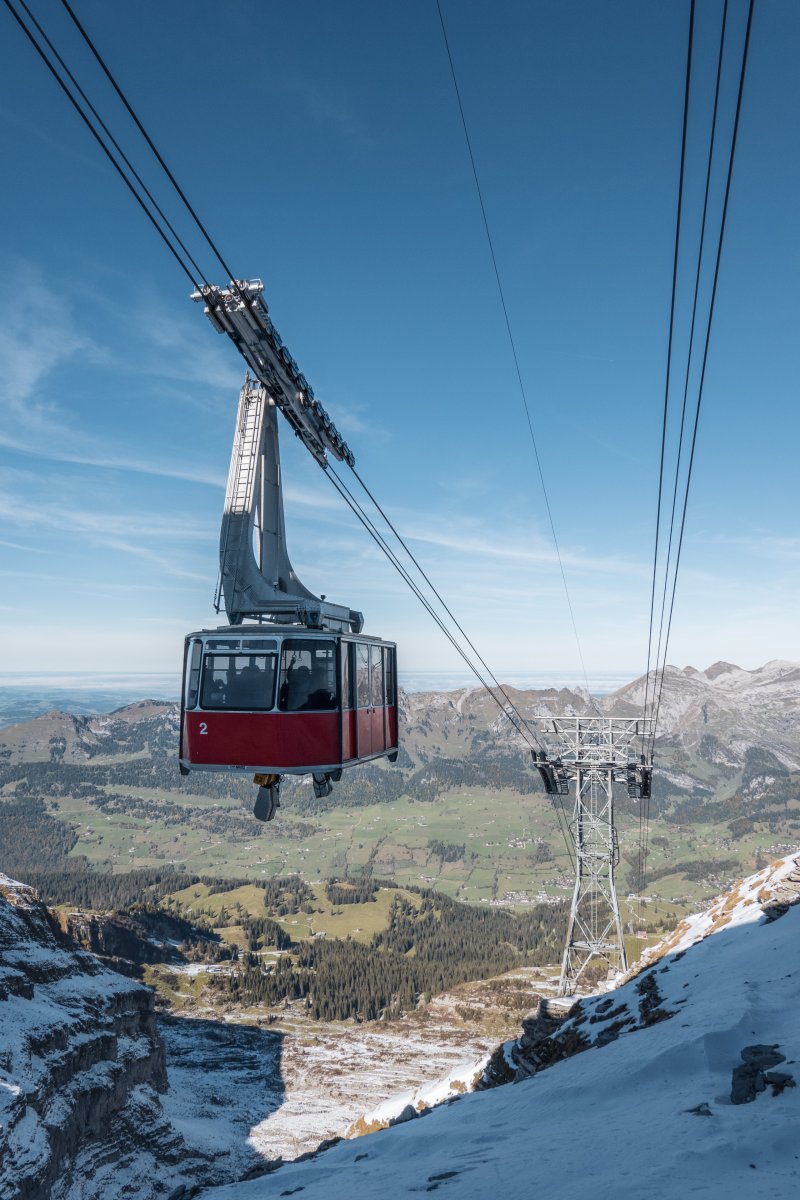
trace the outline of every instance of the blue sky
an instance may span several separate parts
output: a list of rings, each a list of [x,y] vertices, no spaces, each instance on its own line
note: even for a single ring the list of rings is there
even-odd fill
[[[78,0],[76,8],[237,275],[264,277],[271,314],[298,362],[354,449],[359,467],[496,671],[577,671],[577,659],[433,0],[400,3],[246,0],[119,4]],[[0,265],[5,304],[0,336],[0,610],[4,670],[170,671],[179,658],[183,632],[212,622],[219,519],[243,364],[189,301],[185,280],[5,12],[0,48],[0,112],[5,180]],[[588,672],[644,669],[666,347],[688,3],[453,1],[443,3]],[[799,659],[798,405],[800,102],[800,7],[788,0],[758,3],[670,658],[702,667],[721,657],[752,667],[775,656]],[[304,583],[366,613],[368,631],[396,638],[407,670],[459,666],[450,648],[293,438],[283,438],[289,552]],[[720,3],[699,4],[696,105],[690,126],[687,232],[695,236]],[[155,187],[170,198],[54,0],[29,2]],[[685,336],[691,281],[688,255],[683,265],[678,337]],[[746,7],[731,0],[732,50],[740,44]],[[736,63],[731,55],[722,121],[727,143]],[[208,277],[224,282],[206,255]]]

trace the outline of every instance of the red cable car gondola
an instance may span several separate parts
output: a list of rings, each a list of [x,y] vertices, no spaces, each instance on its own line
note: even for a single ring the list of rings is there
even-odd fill
[[[289,561],[285,540],[277,420],[279,406],[295,431],[323,468],[329,453],[353,466],[353,456],[278,338],[261,297],[261,281],[232,281],[229,290],[207,286],[194,294],[218,332],[227,332],[257,374],[259,383],[247,376],[241,392],[220,540],[220,582],[215,601],[218,612],[223,598],[230,626],[188,634],[185,644],[179,757],[182,774],[194,769],[252,772],[259,791],[253,814],[269,821],[279,804],[280,779],[285,774],[312,774],[316,795],[327,795],[344,768],[384,756],[395,762],[398,750],[396,649],[395,644],[362,634],[363,614],[312,595],[299,581]]]
[[[324,796],[341,776],[342,768],[385,756],[395,762],[398,747],[395,645],[373,637],[337,635],[305,628],[242,626],[192,633],[186,639],[180,758],[182,768],[253,772],[262,787],[258,816],[268,820],[278,803],[278,776],[312,773],[316,793]]]

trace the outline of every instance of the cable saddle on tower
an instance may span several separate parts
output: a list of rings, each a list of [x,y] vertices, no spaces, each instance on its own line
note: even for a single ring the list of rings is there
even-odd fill
[[[632,762],[628,763],[626,769],[626,781],[628,796],[634,799],[649,799],[651,795],[652,775],[652,766],[646,764],[645,757],[641,756],[640,763]]]
[[[540,775],[547,795],[569,795],[569,779],[560,758],[549,760],[545,751],[531,751],[534,764]]]

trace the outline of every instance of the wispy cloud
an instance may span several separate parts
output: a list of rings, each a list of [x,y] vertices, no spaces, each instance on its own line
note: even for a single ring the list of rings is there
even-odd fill
[[[54,502],[41,501],[27,493],[18,485],[15,490],[0,486],[0,516],[19,527],[46,528],[78,534],[109,537],[160,539],[180,543],[187,541],[205,541],[216,536],[216,528],[202,523],[192,513],[139,511],[135,512],[114,511],[103,505],[91,508],[81,508],[65,502],[63,496]],[[26,476],[5,472],[6,479],[19,480]]]
[[[713,543],[726,546],[739,548],[755,555],[764,556],[790,564],[800,562],[800,538],[792,536],[783,536],[770,533],[765,530],[758,530],[748,535],[728,536],[716,534],[709,540]]]
[[[107,537],[102,540],[108,548],[133,556],[145,562],[162,574],[177,578],[187,579],[206,584],[209,582],[209,573],[189,570],[182,567],[177,563],[174,555],[160,554],[144,546],[127,542],[121,539],[112,537]]]
[[[135,324],[136,344],[144,344],[148,351],[143,358],[125,359],[133,374],[139,372],[178,383],[185,400],[194,402],[197,394],[192,390],[199,385],[206,394],[210,389],[228,395],[236,395],[243,384],[244,366],[226,337],[216,333],[203,315],[201,306],[187,303],[187,309],[193,310],[185,316],[178,315],[163,302],[154,302],[152,296],[142,294],[136,298],[132,313],[126,315]]]
[[[342,91],[335,93],[330,89],[323,89],[317,81],[309,77],[300,78],[292,76],[283,78],[280,82],[284,88],[298,97],[314,120],[336,133],[340,139],[353,149],[361,151],[372,148],[375,144],[375,139],[359,117],[350,101]]]
[[[82,561],[89,553],[95,558],[115,552],[148,564],[155,575],[207,584],[213,568],[217,526],[191,512],[128,509],[112,488],[107,497],[96,495],[96,503],[90,507],[75,502],[74,491],[81,491],[79,482],[51,480],[47,497],[41,498],[39,477],[32,472],[6,470],[0,474],[0,520],[6,528],[15,532],[20,540],[8,542],[9,547],[60,556],[62,563],[77,552]],[[85,573],[92,579],[105,576],[105,571],[88,569]],[[54,572],[51,584],[58,584]]]
[[[154,578],[145,582],[117,581],[87,576],[85,569],[77,568],[73,575],[60,573],[23,571],[12,569],[0,569],[0,578],[8,580],[22,580],[42,582],[47,588],[41,590],[40,594],[50,593],[58,585],[73,599],[83,596],[92,596],[102,593],[129,595],[134,592],[147,593],[166,593],[174,597],[177,586],[173,583],[161,583]],[[30,594],[25,605],[0,605],[4,611],[30,615]],[[197,588],[187,586],[185,590],[195,597]],[[62,601],[62,611],[66,608]]]
[[[0,283],[5,293],[15,295],[0,327],[0,405],[3,415],[0,444],[23,455],[60,462],[194,482],[224,488],[224,468],[216,469],[177,458],[144,457],[109,437],[85,431],[59,401],[61,380],[65,368],[79,361],[86,370],[120,371],[126,377],[142,373],[181,388],[187,402],[196,403],[196,388],[237,393],[242,373],[215,345],[199,318],[195,326],[187,319],[170,317],[166,311],[148,312],[141,297],[130,314],[116,298],[96,294],[93,301],[107,314],[115,314],[120,329],[132,320],[137,327],[138,358],[134,359],[90,337],[75,319],[75,293],[53,284],[30,262],[16,261],[0,269]],[[85,307],[87,287],[82,287],[81,300]]]
[[[507,540],[480,536],[461,535],[440,530],[417,528],[409,529],[406,536],[416,542],[431,544],[454,552],[461,555],[471,555],[478,559],[498,559],[520,564],[558,564],[558,556],[554,547],[544,544],[530,546],[532,539],[529,532],[520,530],[517,538]],[[588,555],[576,549],[561,548],[561,560],[565,567],[582,572],[626,574],[644,574],[647,570],[645,564],[612,556]]]
[[[33,553],[46,554],[51,552],[43,548],[24,544],[2,539],[0,539],[0,546],[16,550]]]
[[[51,393],[45,391],[44,382],[54,370],[79,354],[90,360],[100,352],[90,337],[75,326],[66,304],[55,295],[38,269],[27,263],[21,263],[1,275],[4,293],[14,295],[14,303],[9,305],[0,328],[0,400],[5,418],[3,429],[0,433],[4,442],[21,440],[23,434],[31,446],[55,436],[77,437],[76,432],[68,427]],[[9,428],[18,430],[17,438],[9,437]]]
[[[389,518],[406,541],[414,544],[417,556],[424,565],[427,560],[433,571],[443,563],[442,555],[437,555],[434,561],[420,552],[419,547],[433,547],[448,552],[453,559],[461,559],[466,565],[495,562],[504,563],[509,567],[558,566],[558,556],[551,540],[528,523],[522,524],[507,518],[503,520],[491,509],[485,520],[474,517],[467,519],[460,515],[447,516],[424,509],[405,508],[388,511]],[[651,566],[643,561],[625,558],[615,554],[588,553],[583,548],[561,543],[561,561],[570,572],[598,575],[614,575],[628,577],[646,577]],[[394,545],[394,537],[377,517],[378,528],[387,533],[388,540]],[[376,516],[366,504],[371,516]]]

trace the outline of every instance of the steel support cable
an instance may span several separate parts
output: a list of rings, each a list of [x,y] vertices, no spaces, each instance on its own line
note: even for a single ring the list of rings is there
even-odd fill
[[[527,725],[527,721],[522,716],[505,690],[455,616],[405,541],[356,469],[352,466],[351,471],[366,494],[407,555],[429,587],[495,685],[507,702]],[[537,742],[541,747],[541,741],[536,737]]]
[[[449,41],[440,0],[436,0],[438,13],[472,171],[482,216],[505,323],[536,463],[561,576],[571,623],[584,679],[588,692],[588,678],[562,559],[529,406],[514,338],[482,191]]]
[[[695,13],[695,0],[691,0],[687,44],[678,193],[676,214],[666,371],[663,409],[657,506],[650,607],[645,693],[643,707],[642,744],[641,748],[643,756],[645,749],[645,730],[644,721],[647,717],[655,608],[655,598],[657,577],[666,448],[673,341],[684,186]],[[644,807],[640,801],[639,816],[639,833],[637,859],[638,890],[639,900],[638,904],[637,923],[641,924],[641,898],[643,887]],[[655,698],[655,678],[653,689]],[[653,738],[650,749],[652,755]]]
[[[82,38],[153,153],[187,209],[208,245],[230,280],[235,283],[235,278],[208,232],[142,123],[89,35],[72,8],[68,0],[62,0],[63,5]]]
[[[739,81],[735,117],[727,173],[720,229],[717,247],[712,288],[706,332],[688,469],[683,501],[682,514],[665,642],[664,663],[666,659],[671,629],[679,567],[681,556],[700,416],[720,267],[740,120],[755,0],[749,0],[747,22]],[[662,668],[654,725],[657,729],[664,679],[664,669]]]
[[[643,712],[643,718],[647,717],[650,666],[652,657],[655,602],[663,491],[673,342],[683,197],[691,75],[695,12],[695,0],[691,0],[689,22],[685,78],[679,179],[673,261],[668,342],[661,440],[659,478],[649,624],[647,663]],[[642,749],[644,752],[644,726]]]
[[[338,482],[347,493],[345,498],[373,538],[394,564],[419,600],[433,618],[503,713],[511,720],[508,712],[454,639],[397,556],[335,472],[329,468],[331,480]],[[506,692],[454,615],[373,494],[354,467],[350,469],[366,494],[436,597],[525,729],[532,733],[537,745],[543,749],[541,741]],[[575,867],[568,831],[569,819],[562,806],[553,797],[553,805],[571,864]],[[533,750],[532,743],[517,723],[512,722]]]
[[[683,542],[704,386],[721,259],[741,112],[755,0],[750,0],[737,95],[736,109],[728,163],[722,212],[716,254],[713,280],[706,331],[688,467],[682,505],[682,512],[671,594],[662,665],[654,716],[653,740],[658,727],[666,664]],[[646,879],[648,849],[646,832],[644,852],[644,875]]]
[[[509,703],[520,724],[511,715],[460,646],[402,563],[343,480],[329,467],[326,473],[337,490],[375,542],[391,561],[420,602],[445,635],[501,711],[527,743],[530,749],[534,749],[528,734],[530,730],[524,718],[509,699]],[[569,834],[569,818],[557,801],[552,797],[553,806],[571,866],[576,869]],[[532,735],[541,748],[541,743],[534,731]],[[380,512],[380,506],[373,500]],[[501,687],[501,693],[508,698]],[[457,627],[458,622],[452,618]],[[486,669],[493,679],[492,673]]]
[[[208,284],[205,274],[192,255],[146,184],[124,151],[58,51],[24,0],[16,1],[25,12],[49,50],[129,171],[172,236],[201,280]]]
[[[486,682],[440,617],[350,490],[330,466],[326,470],[326,475],[375,542],[392,563],[420,602],[447,638],[482,686],[495,702],[502,713],[527,743],[530,749],[534,749],[526,722],[512,704],[512,709],[521,724],[511,715],[492,689]],[[576,869],[568,831],[568,819],[553,797],[553,806],[571,866]]]
[[[49,58],[20,13],[16,10],[10,0],[2,0],[6,7],[16,21],[55,80],[135,199],[158,234],[194,288],[198,287],[197,281],[177,250],[124,171],[86,113],[70,90],[67,84]]]
[[[516,716],[513,718],[488,685],[455,639],[411,575],[350,490],[333,468],[329,465],[326,471],[330,479],[335,482],[340,493],[346,499],[359,519],[411,588],[415,594],[457,650],[469,668],[493,697],[498,705],[527,742],[530,749],[534,748],[529,736],[532,732],[514,704],[502,689],[498,687],[506,699],[511,710]],[[440,599],[447,612],[460,630],[458,623]],[[534,740],[541,746],[538,737],[533,733]],[[494,678],[490,670],[486,668],[488,674]],[[433,586],[429,584],[436,595],[438,594]],[[469,645],[474,648],[462,631]],[[476,652],[479,661],[483,661]]]
[[[660,661],[670,569],[672,547],[675,528],[675,518],[683,448],[685,423],[691,368],[694,355],[694,341],[702,265],[704,257],[705,237],[713,160],[717,129],[718,108],[729,0],[725,0],[723,10],[708,155],[701,225],[687,356],[674,482],[669,528],[669,535],[665,568],[656,659],[656,676],[654,684],[658,682],[658,665]]]

